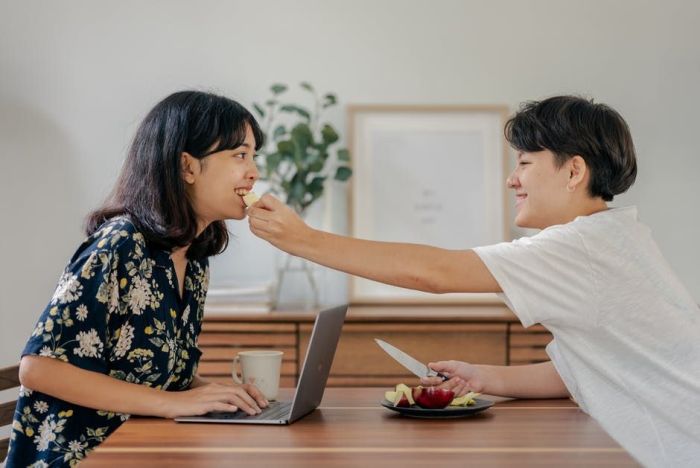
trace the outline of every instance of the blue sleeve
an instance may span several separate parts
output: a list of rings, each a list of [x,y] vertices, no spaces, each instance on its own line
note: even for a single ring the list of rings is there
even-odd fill
[[[21,355],[37,355],[55,358],[85,369],[107,374],[110,339],[117,330],[110,330],[110,315],[117,312],[120,305],[120,277],[124,278],[126,274],[119,274],[120,266],[120,252],[128,251],[128,236],[115,239],[114,235],[110,238],[99,238],[87,241],[80,247],[63,272],[51,300],[42,313],[30,338]]]

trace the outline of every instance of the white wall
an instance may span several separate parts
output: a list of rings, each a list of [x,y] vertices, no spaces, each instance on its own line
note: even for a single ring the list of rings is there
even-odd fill
[[[629,122],[636,142],[640,167],[637,185],[616,204],[638,204],[642,219],[651,226],[664,253],[696,299],[700,300],[700,227],[697,180],[700,169],[696,140],[700,99],[699,5],[696,1],[580,0],[523,1],[315,0],[295,1],[72,1],[0,0],[0,196],[2,241],[0,248],[0,365],[15,362],[64,265],[81,239],[82,217],[106,195],[113,182],[136,124],[153,104],[172,91],[194,87],[222,92],[247,104],[265,97],[270,83],[309,80],[319,88],[337,92],[343,103],[502,103],[514,109],[520,101],[561,93],[583,93],[616,107]],[[275,251],[249,234],[243,223],[230,225],[237,236],[226,253],[213,261],[212,281],[268,279],[272,275]],[[339,302],[347,295],[343,275],[323,270],[324,302]],[[334,191],[331,228],[338,233],[346,230],[343,189]],[[344,108],[332,114],[331,121],[344,128]],[[322,206],[311,218],[322,220]]]

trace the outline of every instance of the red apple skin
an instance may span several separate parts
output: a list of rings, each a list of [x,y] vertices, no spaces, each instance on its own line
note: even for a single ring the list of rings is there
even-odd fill
[[[398,402],[393,404],[396,407],[407,407],[411,406],[405,394],[404,394]]]
[[[435,387],[422,387],[414,387],[412,395],[415,402],[420,407],[428,409],[441,409],[446,407],[451,403],[454,398],[454,393],[453,391]]]

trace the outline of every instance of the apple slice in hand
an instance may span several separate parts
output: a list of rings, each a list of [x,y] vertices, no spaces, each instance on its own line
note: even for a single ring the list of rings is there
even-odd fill
[[[248,207],[255,203],[259,200],[259,196],[255,193],[251,191],[242,197],[245,204]]]

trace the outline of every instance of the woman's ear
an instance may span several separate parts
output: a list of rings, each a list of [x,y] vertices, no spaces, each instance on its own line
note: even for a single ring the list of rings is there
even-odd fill
[[[567,185],[567,191],[573,192],[581,183],[585,181],[586,176],[587,172],[587,165],[584,159],[579,155],[574,155],[569,161],[569,179]]]
[[[181,163],[182,175],[183,179],[186,183],[192,185],[195,181],[195,177],[199,170],[199,161],[188,153],[184,151],[181,155]]]

